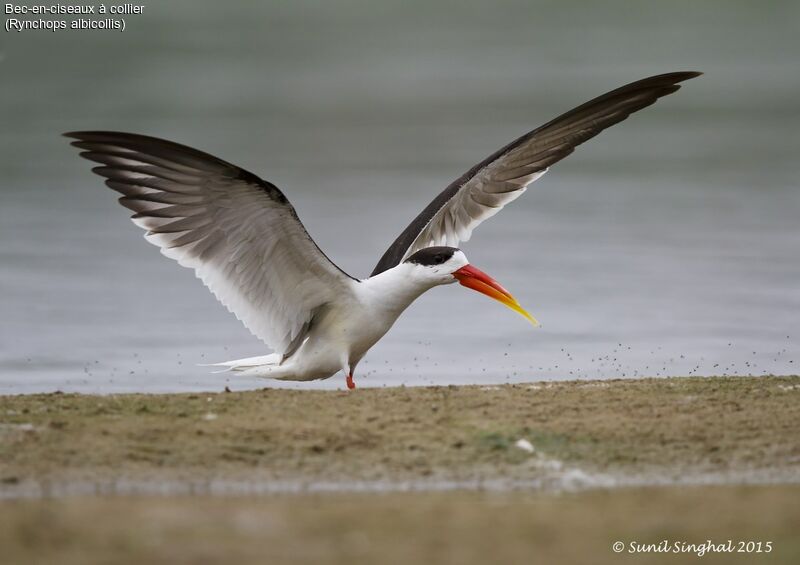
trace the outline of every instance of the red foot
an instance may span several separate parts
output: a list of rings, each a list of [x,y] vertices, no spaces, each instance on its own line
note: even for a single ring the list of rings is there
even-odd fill
[[[356,388],[356,387],[355,383],[351,374],[348,374],[346,378],[346,384],[348,389],[352,390]]]

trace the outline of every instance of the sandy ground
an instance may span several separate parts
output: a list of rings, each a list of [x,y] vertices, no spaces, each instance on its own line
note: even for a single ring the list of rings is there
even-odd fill
[[[93,396],[60,394],[0,397],[0,497],[0,542],[6,562],[112,562],[210,563],[220,561],[338,563],[358,561],[407,563],[423,559],[440,563],[530,562],[533,557],[590,559],[597,564],[622,559],[609,548],[614,541],[721,543],[731,540],[774,542],[770,553],[707,554],[702,562],[795,563],[800,557],[800,377],[737,377],[535,383],[523,385],[376,389],[349,392],[268,390],[240,393]],[[642,563],[678,562],[689,554],[648,553],[625,557]]]
[[[88,563],[140,564],[147,563],[192,564],[218,563],[273,564],[435,563],[444,565],[610,563],[742,563],[797,564],[800,560],[800,486],[665,487],[641,489],[597,490],[558,494],[494,492],[275,495],[260,497],[97,497],[5,502],[0,508],[0,563],[84,565]],[[770,553],[706,553],[700,558],[690,545],[705,545],[709,539],[717,546],[731,541],[737,551],[741,542],[772,542]],[[684,553],[628,553],[631,543],[663,545],[663,539],[688,551]],[[616,554],[611,545],[622,540],[625,552]]]

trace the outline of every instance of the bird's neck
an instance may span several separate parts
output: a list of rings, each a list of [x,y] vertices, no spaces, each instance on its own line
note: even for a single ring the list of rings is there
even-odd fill
[[[402,263],[400,265],[364,280],[358,285],[360,298],[371,307],[398,316],[415,300],[426,291],[435,286],[415,279],[411,272],[411,268],[408,264]]]

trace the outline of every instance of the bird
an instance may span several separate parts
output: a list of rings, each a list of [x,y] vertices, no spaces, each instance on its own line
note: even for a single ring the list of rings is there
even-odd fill
[[[250,376],[299,381],[326,379],[342,370],[347,388],[355,388],[354,373],[359,362],[418,297],[434,287],[457,283],[490,297],[538,325],[536,321],[500,283],[470,263],[459,245],[469,240],[474,229],[521,195],[553,165],[567,156],[579,145],[681,87],[680,83],[703,74],[698,72],[675,72],[644,78],[601,95],[520,136],[469,169],[434,198],[393,241],[367,278],[354,278],[332,262],[309,235],[287,197],[277,186],[235,165],[197,149],[155,137],[115,131],[77,131],[65,133],[83,157],[97,164],[91,171],[105,178],[105,184],[120,194],[119,203],[133,212],[132,221],[146,231],[145,239],[159,247],[162,254],[191,269],[225,307],[272,350],[270,354],[213,364],[223,370]]]

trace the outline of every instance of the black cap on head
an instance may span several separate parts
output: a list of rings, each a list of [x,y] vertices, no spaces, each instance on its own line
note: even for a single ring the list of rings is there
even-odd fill
[[[449,260],[458,249],[453,247],[441,246],[435,246],[422,249],[409,257],[405,262],[417,264],[425,266],[433,266],[442,264]]]

